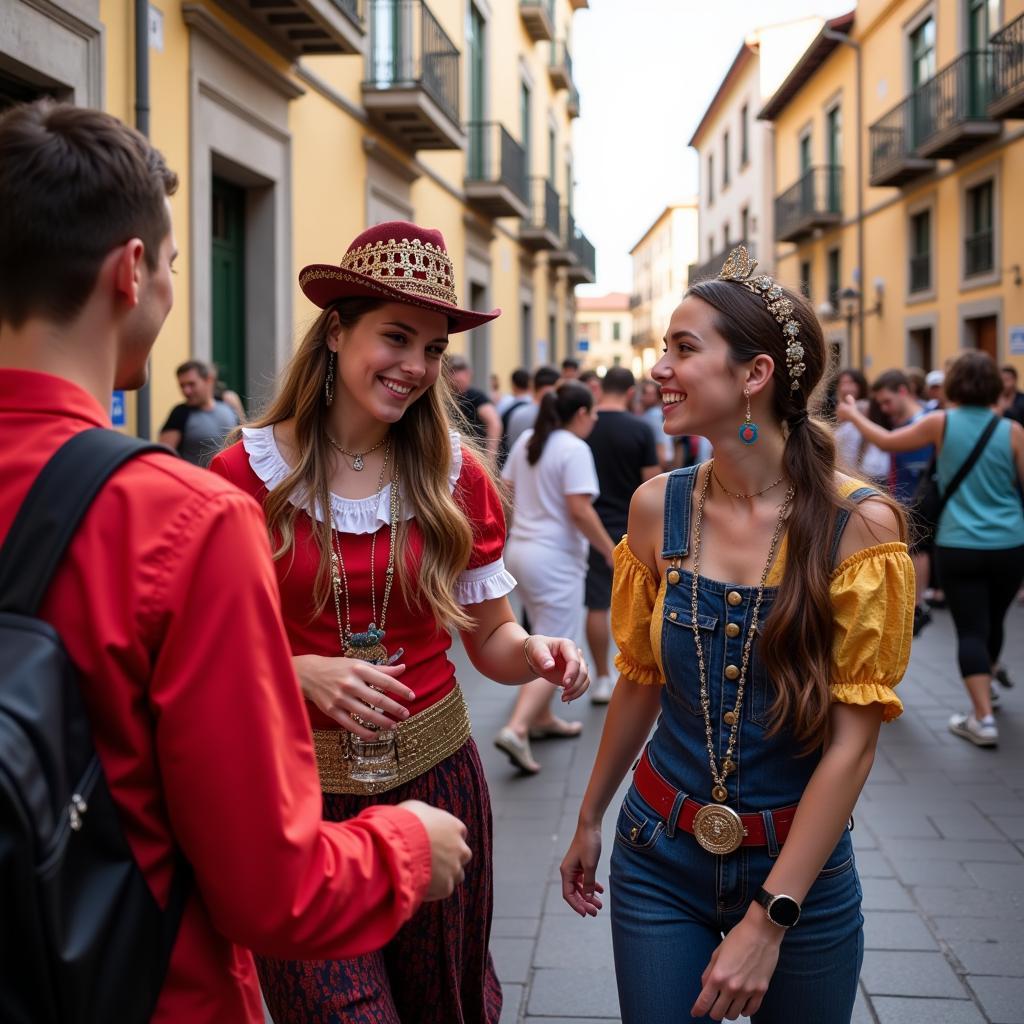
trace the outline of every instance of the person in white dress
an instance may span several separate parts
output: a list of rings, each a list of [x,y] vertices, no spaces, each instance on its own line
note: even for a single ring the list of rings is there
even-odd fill
[[[584,623],[583,599],[589,543],[611,563],[614,543],[592,507],[599,490],[593,455],[585,441],[596,421],[592,392],[583,384],[570,380],[543,397],[534,429],[524,432],[513,446],[502,472],[513,499],[512,523],[505,551],[505,561],[520,585],[518,591],[534,630],[582,640]],[[550,705],[557,688],[540,677],[522,687],[511,717],[494,742],[521,771],[533,774],[541,769],[531,753],[530,739],[574,737],[582,731],[581,723],[564,721],[553,714]]]

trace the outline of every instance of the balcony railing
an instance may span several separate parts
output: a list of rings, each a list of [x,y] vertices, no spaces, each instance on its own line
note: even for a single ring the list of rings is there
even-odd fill
[[[993,74],[992,93],[989,105],[989,116],[1001,118],[1024,118],[1024,13],[991,38],[991,45],[993,56]]]
[[[520,243],[528,249],[555,251],[561,248],[559,197],[557,192],[546,177],[532,177],[529,182],[530,194],[528,217],[524,219],[520,227]]]
[[[460,125],[459,87],[460,81],[460,53],[423,0],[370,0],[370,51],[367,58],[367,78],[362,87],[364,104],[369,116],[412,150],[462,148],[466,141]]]
[[[871,159],[870,172],[870,184],[875,187],[903,185],[920,176],[931,172],[937,166],[934,160],[923,158],[917,154],[915,139],[919,134],[915,119],[918,103],[915,95],[911,95],[871,126],[869,131]]]
[[[560,41],[551,43],[551,51],[549,67],[549,77],[553,88],[557,90],[570,89],[573,83],[571,55],[565,42]]]
[[[912,294],[931,290],[931,253],[922,253],[910,257],[909,264],[909,290]]]
[[[554,0],[520,0],[520,15],[528,34],[533,41],[550,41],[554,38],[555,22]]]
[[[593,284],[596,280],[596,251],[594,246],[577,227],[570,242],[570,246],[575,258],[573,264],[569,267],[567,272],[569,281],[574,284]]]
[[[572,119],[580,117],[580,95],[574,83],[570,88],[567,103],[567,110],[568,116]]]
[[[992,230],[974,233],[964,239],[964,277],[970,277],[991,272],[994,268],[994,236]]]
[[[792,186],[775,199],[776,240],[796,242],[819,229],[826,229],[838,225],[842,219],[842,168],[838,166],[821,166],[811,168]]]
[[[738,241],[730,244],[728,248],[716,253],[704,262],[698,262],[688,265],[688,285],[693,285],[699,281],[712,279],[718,276],[731,250],[738,245],[744,245],[752,257],[756,258],[756,244],[746,239],[741,239]],[[759,272],[767,272],[767,268],[759,266]]]
[[[464,187],[468,201],[486,215],[494,217],[506,216],[527,217],[529,195],[525,151],[503,126],[496,122],[470,122],[467,126],[468,141],[467,160],[467,172]]]
[[[560,228],[559,233],[560,243],[558,248],[549,252],[548,259],[550,266],[569,266],[574,263],[575,258],[571,245],[576,229],[574,218],[567,204],[562,204],[560,211]]]
[[[991,50],[975,50],[964,53],[915,90],[913,95],[915,139],[918,155],[927,158],[953,158],[999,133],[1002,127],[988,116],[988,109],[992,88],[993,54]]]
[[[360,54],[364,52],[366,31],[365,16],[366,0],[293,0],[269,3],[264,0],[214,0],[235,15],[239,7],[258,22],[261,28],[279,48],[295,59],[304,55],[334,54]]]

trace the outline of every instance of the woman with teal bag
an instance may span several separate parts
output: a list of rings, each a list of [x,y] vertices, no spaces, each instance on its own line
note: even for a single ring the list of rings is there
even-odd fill
[[[937,527],[935,555],[938,577],[945,592],[957,632],[959,668],[971,703],[971,712],[952,715],[949,730],[978,746],[996,747],[999,733],[992,713],[992,677],[997,668],[1003,641],[1005,615],[1024,578],[1024,522],[1019,489],[1024,478],[1024,426],[999,416],[994,408],[1003,385],[996,363],[985,353],[969,350],[956,359],[945,379],[946,397],[952,408],[930,414],[905,427],[890,432],[870,422],[849,402],[839,405],[837,418],[855,423],[869,442],[889,452],[911,450],[928,443],[936,445],[939,490],[949,495]],[[959,474],[962,478],[954,492],[951,486]],[[973,456],[968,472],[961,473]]]

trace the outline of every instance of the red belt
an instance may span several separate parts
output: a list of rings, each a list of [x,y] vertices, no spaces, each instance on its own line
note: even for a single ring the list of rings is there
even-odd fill
[[[665,780],[652,765],[646,748],[634,772],[634,784],[641,797],[663,818],[668,822],[680,792]],[[745,835],[739,845],[764,846],[769,842],[762,813],[739,814]],[[776,843],[780,846],[784,843],[797,811],[797,804],[768,812],[773,822]],[[705,805],[687,796],[679,812],[676,826],[694,835],[694,819],[698,811]]]

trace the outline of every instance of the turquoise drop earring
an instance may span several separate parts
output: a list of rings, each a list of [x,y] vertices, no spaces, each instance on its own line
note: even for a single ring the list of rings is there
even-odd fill
[[[759,430],[757,424],[752,421],[751,416],[750,393],[749,388],[744,387],[744,395],[746,399],[746,409],[745,418],[739,429],[739,438],[744,445],[753,445],[758,440]]]

